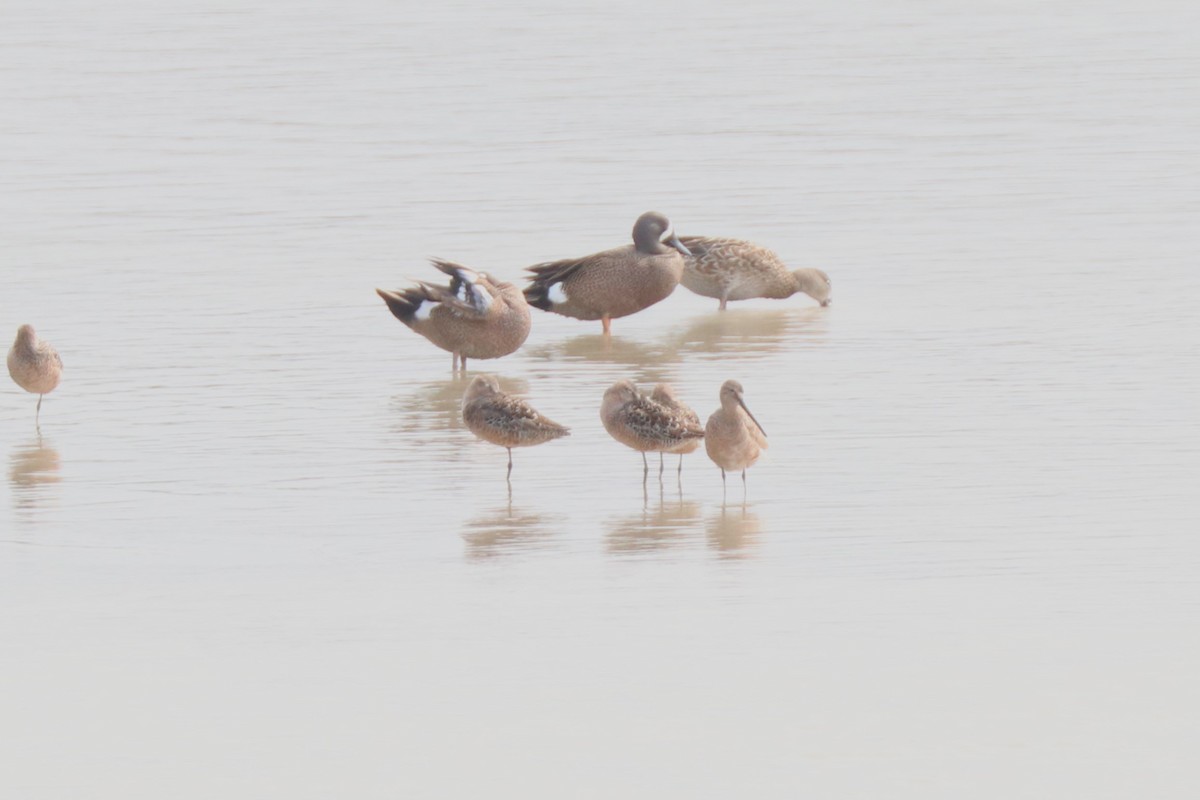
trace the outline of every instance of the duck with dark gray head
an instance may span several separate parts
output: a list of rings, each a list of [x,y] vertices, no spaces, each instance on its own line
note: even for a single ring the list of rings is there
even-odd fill
[[[690,252],[681,242],[668,218],[657,212],[647,212],[639,217],[633,229],[633,244],[607,250],[580,258],[541,263],[526,269],[533,277],[523,292],[529,304],[543,310],[582,320],[601,320],[604,334],[610,334],[611,319],[627,316],[642,310],[668,297],[679,283],[684,267],[683,257]]]

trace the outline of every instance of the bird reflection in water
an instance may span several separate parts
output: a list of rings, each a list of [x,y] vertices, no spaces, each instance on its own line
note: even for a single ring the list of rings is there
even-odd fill
[[[668,344],[647,344],[630,337],[595,335],[580,335],[560,341],[549,343],[530,349],[528,354],[535,358],[553,361],[583,361],[615,364],[652,370],[656,368],[663,373],[676,366],[676,353]],[[663,379],[655,375],[645,380],[658,380]]]
[[[757,546],[761,525],[758,516],[749,511],[748,505],[744,504],[729,506],[722,504],[718,511],[708,519],[706,526],[706,537],[709,545],[721,559],[738,559],[748,557]]]
[[[52,447],[39,435],[28,444],[16,447],[10,455],[9,479],[12,485],[15,511],[30,514],[36,511],[49,496],[45,489],[61,481],[60,471],[60,457],[58,451]]]
[[[559,518],[526,512],[513,506],[510,487],[508,503],[467,521],[461,534],[466,546],[465,557],[470,561],[481,561],[507,556],[516,556],[545,548],[553,542],[553,526],[563,521]]]
[[[827,337],[830,316],[828,308],[807,307],[784,309],[737,308],[721,313],[712,312],[699,315],[680,326],[673,326],[653,341],[620,336],[582,335],[528,349],[527,354],[534,358],[547,360],[588,361],[616,364],[641,370],[636,379],[640,382],[657,382],[671,379],[681,360],[689,354],[735,355],[742,360],[759,358],[776,352],[799,341],[819,344]]]
[[[412,386],[408,392],[394,396],[391,401],[394,421],[392,431],[406,434],[450,431],[464,429],[460,412],[462,395],[470,379],[465,373],[449,378]]]
[[[702,510],[699,503],[684,500],[681,493],[670,499],[666,499],[663,483],[659,481],[658,501],[652,505],[649,492],[643,484],[643,508],[642,513],[625,518],[613,520],[607,523],[606,544],[608,551],[615,554],[625,554],[663,550],[683,544],[696,537],[702,517]]]
[[[460,373],[451,378],[416,385],[407,393],[394,396],[391,400],[390,433],[402,435],[406,446],[394,450],[397,460],[406,463],[413,459],[424,465],[433,460],[444,463],[463,461],[469,451],[462,445],[475,439],[463,423],[461,410],[463,393],[474,375],[470,373]],[[527,392],[527,381],[505,379],[502,384],[506,390],[522,393]],[[445,434],[460,431],[462,438]]]
[[[681,330],[673,331],[670,348],[678,357],[693,353],[716,354],[732,354],[743,360],[768,355],[796,342],[810,339],[820,343],[826,336],[829,316],[828,309],[812,308],[762,310],[756,309],[733,309],[720,314],[714,313],[699,316]]]

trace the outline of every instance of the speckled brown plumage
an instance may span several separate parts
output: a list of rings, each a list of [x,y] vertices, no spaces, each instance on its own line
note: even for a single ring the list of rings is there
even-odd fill
[[[643,453],[644,467],[648,468],[645,461],[645,452],[678,452],[677,448],[704,437],[705,433],[702,427],[677,411],[661,404],[639,391],[632,381],[625,380],[613,384],[604,394],[600,414],[604,427],[615,440],[631,448]]]
[[[692,292],[720,300],[720,308],[725,309],[727,301],[760,298],[784,299],[802,291],[824,306],[831,302],[832,282],[823,270],[812,268],[789,270],[777,254],[767,248],[745,240],[724,238],[690,236],[680,239],[692,254],[686,258],[681,283]]]
[[[568,428],[544,416],[523,399],[504,393],[495,377],[490,375],[479,375],[472,380],[463,396],[462,409],[463,419],[468,429],[481,439],[509,449],[509,474],[512,468],[511,448],[532,446],[569,435]]]
[[[661,383],[656,385],[650,395],[650,399],[677,415],[682,421],[698,429],[702,427],[699,415],[692,409],[680,401],[671,384]],[[682,456],[693,452],[699,448],[701,440],[697,438],[689,438],[666,452],[676,453],[680,455],[678,471],[682,470]]]
[[[493,359],[510,354],[520,347],[528,337],[531,321],[528,305],[521,291],[513,284],[495,280],[486,273],[480,273],[452,262],[435,259],[433,265],[451,277],[448,287],[427,282],[399,291],[376,290],[391,311],[401,322],[439,347],[453,354],[453,367],[466,369],[466,358]]]

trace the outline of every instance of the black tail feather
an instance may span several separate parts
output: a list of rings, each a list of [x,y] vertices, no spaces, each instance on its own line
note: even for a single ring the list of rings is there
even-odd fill
[[[542,310],[549,310],[552,305],[548,297],[548,286],[541,281],[535,280],[522,291],[529,305]]]
[[[406,325],[411,326],[417,309],[426,298],[424,290],[418,286],[410,289],[395,291],[387,291],[380,289],[376,290],[394,316]]]
[[[548,293],[551,286],[565,280],[574,272],[582,266],[584,262],[577,259],[569,259],[534,265],[526,268],[527,272],[531,273],[530,282],[523,292],[528,304],[542,310],[550,310],[552,305]]]

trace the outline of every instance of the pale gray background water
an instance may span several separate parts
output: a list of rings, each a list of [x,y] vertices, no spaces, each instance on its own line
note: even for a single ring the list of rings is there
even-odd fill
[[[747,1],[718,8],[609,2],[577,5],[302,3],[251,12],[238,3],[174,11],[148,5],[4,4],[0,19],[0,333],[30,321],[63,353],[66,377],[33,426],[34,399],[7,382],[0,396],[0,772],[8,797],[914,797],[1193,797],[1200,779],[1200,541],[1196,221],[1200,206],[1200,20],[1184,6],[1017,3],[799,8]],[[570,439],[518,453],[510,500],[502,452],[463,430],[449,357],[394,321],[372,290],[433,274],[423,259],[440,255],[516,280],[525,265],[626,243],[635,216],[651,207],[669,213],[680,232],[750,237],[834,276],[834,306],[819,310],[806,298],[738,304],[727,314],[683,290],[648,312],[616,322],[607,348],[591,324],[541,314],[521,351],[484,367],[575,431]],[[772,447],[723,506],[718,471],[700,454],[643,493],[640,458],[607,438],[596,415],[603,387],[622,377],[670,381],[707,417],[723,379],[738,377]]]

